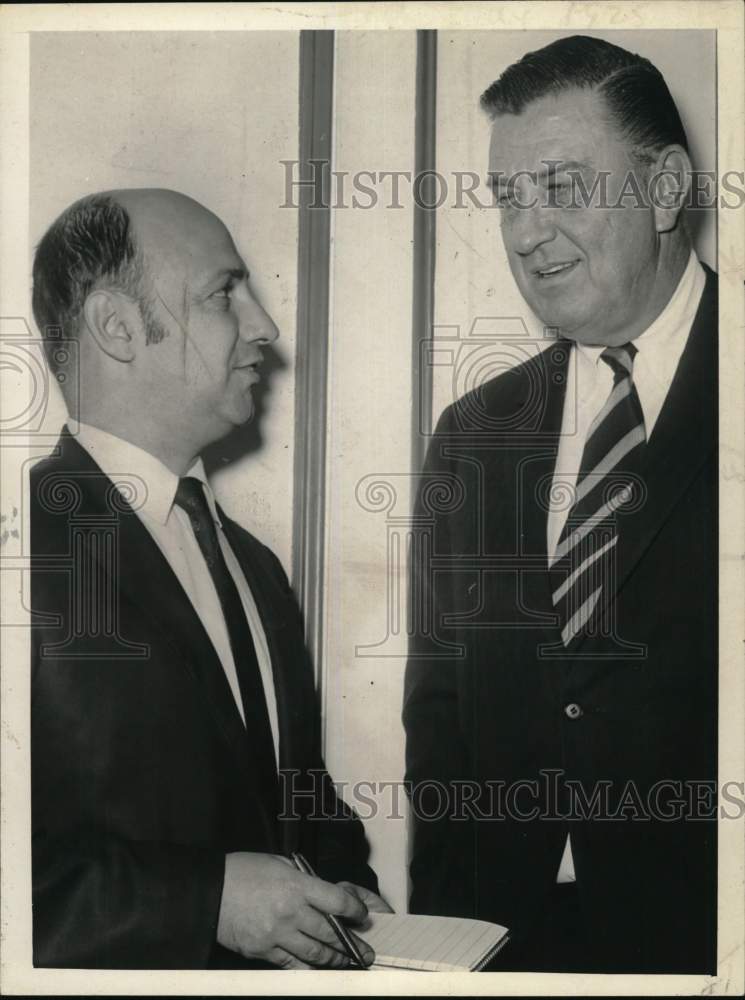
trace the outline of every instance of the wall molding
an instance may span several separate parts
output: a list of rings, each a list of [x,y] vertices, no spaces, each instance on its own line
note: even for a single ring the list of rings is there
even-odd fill
[[[327,401],[330,251],[330,178],[333,126],[334,31],[301,31],[299,61],[299,179],[322,178],[324,197],[313,204],[316,191],[309,186],[298,187],[298,277],[296,357],[292,584],[304,613],[306,641],[314,667],[316,684],[320,691],[322,678],[324,618]]]
[[[436,230],[436,210],[423,207],[437,202],[437,189],[433,177],[426,176],[416,188],[424,205],[414,202],[413,219],[412,355],[411,464],[411,471],[416,475],[423,466],[429,436],[432,431],[433,383],[431,366],[423,363],[423,342],[433,338],[435,300]],[[415,178],[436,168],[437,30],[417,30],[415,110]]]

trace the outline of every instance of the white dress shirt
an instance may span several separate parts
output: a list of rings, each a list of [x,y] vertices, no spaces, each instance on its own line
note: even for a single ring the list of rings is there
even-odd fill
[[[190,600],[218,655],[240,714],[245,722],[239,686],[228,631],[217,592],[205,560],[194,534],[188,514],[174,502],[180,479],[155,457],[131,443],[93,426],[79,422],[77,439],[107,476],[114,481],[135,475],[146,485],[146,495],[136,513],[159,547]],[[279,761],[279,736],[277,710],[270,655],[266,637],[255,601],[236,557],[223,532],[213,493],[207,479],[202,461],[200,457],[186,474],[202,482],[210,511],[215,522],[219,543],[229,571],[235,582],[253,638],[267,705],[274,746],[275,761]]]
[[[666,307],[648,328],[632,342],[637,350],[634,361],[633,378],[643,412],[647,442],[651,438],[688,338],[704,288],[705,273],[693,250],[686,268]],[[552,497],[557,503],[549,511],[547,525],[547,552],[554,557],[569,509],[561,509],[560,499],[571,495],[575,485],[589,427],[607,399],[613,386],[613,371],[600,357],[604,347],[575,344],[568,367],[566,395],[562,419],[561,435],[553,481]],[[557,882],[575,881],[575,877],[570,840],[568,836],[557,875]]]

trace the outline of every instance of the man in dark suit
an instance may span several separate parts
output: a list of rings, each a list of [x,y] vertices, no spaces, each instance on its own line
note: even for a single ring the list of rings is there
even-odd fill
[[[547,971],[712,973],[716,967],[717,583],[717,279],[695,257],[683,211],[691,170],[684,129],[662,76],[648,61],[601,40],[575,36],[554,43],[509,67],[481,98],[493,122],[489,165],[510,268],[527,303],[553,334],[549,346],[450,406],[439,420],[423,473],[417,514],[431,557],[414,561],[414,599],[423,610],[411,643],[404,708],[414,821],[412,910],[467,915],[502,922],[513,929],[513,944],[498,960],[499,968]],[[428,501],[435,483],[448,484],[452,499],[447,510]]]
[[[34,262],[34,311],[52,368],[80,420],[64,430],[54,454],[34,467],[31,476],[32,586],[32,779],[34,963],[39,966],[147,968],[343,967],[350,962],[325,917],[331,912],[358,923],[369,909],[383,909],[360,821],[335,793],[321,756],[317,707],[298,609],[279,561],[266,547],[226,516],[214,499],[199,455],[204,447],[251,418],[262,346],[276,340],[276,326],[251,293],[245,266],[221,220],[195,201],[169,190],[131,190],[86,197],[66,210],[44,235]],[[288,858],[293,851],[306,855],[318,877],[302,874]]]

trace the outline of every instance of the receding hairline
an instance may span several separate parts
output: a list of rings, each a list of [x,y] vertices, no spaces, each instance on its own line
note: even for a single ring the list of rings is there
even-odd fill
[[[205,206],[190,196],[174,189],[162,188],[119,188],[100,192],[98,196],[111,198],[128,211],[132,205],[136,206],[138,202],[154,200],[170,200],[187,203],[209,211]]]
[[[151,238],[159,236],[174,241],[174,247],[178,247],[181,240],[188,240],[192,232],[205,226],[226,235],[235,248],[235,243],[229,228],[217,214],[197,200],[181,192],[163,188],[115,190],[107,193],[129,215],[134,241],[144,256],[148,257],[148,244]]]

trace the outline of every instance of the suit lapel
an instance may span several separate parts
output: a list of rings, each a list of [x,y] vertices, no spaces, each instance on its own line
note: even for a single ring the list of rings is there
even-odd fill
[[[261,549],[251,550],[231,520],[218,508],[224,532],[240,565],[257,606],[266,637],[271,662],[277,708],[279,735],[279,765],[281,795],[285,794],[282,790],[282,774],[291,775],[294,769],[305,766],[297,745],[299,713],[299,701],[296,691],[294,700],[290,696],[293,691],[293,681],[289,673],[291,667],[284,642],[288,627],[288,619],[280,610],[287,607],[288,599],[275,584],[271,567],[259,566]],[[286,855],[298,848],[298,824],[293,818],[286,818],[278,823],[282,852]],[[294,806],[289,810],[294,813]]]
[[[716,369],[717,351],[717,277],[707,269],[706,285],[689,337],[667,397],[644,454],[641,476],[647,492],[645,501],[638,511],[627,516],[620,523],[619,562],[613,585],[603,592],[602,601],[604,607],[614,600],[671,513],[716,447],[717,415]]]
[[[541,353],[537,384],[531,386],[531,392],[540,393],[544,404],[537,427],[526,436],[524,446],[518,450],[516,474],[520,497],[517,507],[520,518],[520,557],[527,557],[526,565],[534,568],[521,574],[522,588],[521,597],[525,607],[540,614],[555,617],[548,570],[547,537],[548,503],[557,457],[571,353],[571,343],[562,340]],[[548,619],[544,619],[543,625],[549,625]]]
[[[181,584],[146,527],[120,493],[112,505],[111,481],[100,469],[89,454],[65,429],[61,441],[64,473],[74,478],[81,488],[87,513],[110,520],[114,513],[118,531],[118,555],[115,585],[120,596],[136,606],[141,614],[170,644],[198,687],[227,745],[243,769],[247,769],[247,744],[246,733],[221,663],[207,633]],[[101,563],[103,569],[110,572],[111,567]]]

